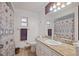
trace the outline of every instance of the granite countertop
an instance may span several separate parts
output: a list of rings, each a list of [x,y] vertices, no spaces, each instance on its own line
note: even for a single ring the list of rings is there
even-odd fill
[[[47,46],[51,49],[55,51],[63,56],[76,56],[76,54],[75,47],[71,45],[63,43],[64,44],[58,45],[54,45],[46,44],[44,41],[46,40],[37,40],[39,41],[43,43],[43,44]]]

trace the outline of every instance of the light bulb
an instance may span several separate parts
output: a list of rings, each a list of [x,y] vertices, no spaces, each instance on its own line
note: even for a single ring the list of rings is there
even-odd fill
[[[51,12],[53,9],[51,5],[50,10]]]
[[[56,12],[58,10],[56,9],[53,11]]]
[[[62,8],[58,7],[57,9],[60,10]]]
[[[72,4],[70,3],[72,2],[67,2],[67,4],[66,5]]]
[[[53,8],[56,8],[56,5],[54,3]]]
[[[66,6],[63,4],[60,6],[63,8]]]
[[[58,2],[57,5],[58,6],[62,4]]]

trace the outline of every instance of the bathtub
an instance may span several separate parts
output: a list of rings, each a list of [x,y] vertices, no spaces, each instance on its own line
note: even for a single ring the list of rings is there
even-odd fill
[[[60,45],[64,43],[61,42],[49,39],[48,39],[44,41],[46,44],[53,45]]]

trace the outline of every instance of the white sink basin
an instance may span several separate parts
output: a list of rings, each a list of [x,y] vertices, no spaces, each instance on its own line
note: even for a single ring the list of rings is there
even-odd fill
[[[51,45],[60,45],[64,43],[57,41],[49,39],[44,41],[46,42],[44,43]]]

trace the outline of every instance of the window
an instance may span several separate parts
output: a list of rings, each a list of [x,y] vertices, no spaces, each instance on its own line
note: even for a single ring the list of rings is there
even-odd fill
[[[27,23],[21,23],[21,26],[27,26]]]
[[[23,27],[27,27],[28,25],[28,17],[25,17],[21,19],[21,26]]]

